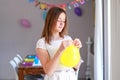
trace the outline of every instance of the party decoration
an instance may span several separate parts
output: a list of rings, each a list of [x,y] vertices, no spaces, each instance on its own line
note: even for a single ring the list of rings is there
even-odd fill
[[[27,19],[20,19],[20,23],[23,27],[28,28],[32,27],[31,26],[31,24],[29,20]]]
[[[67,5],[68,9],[72,9],[71,5],[68,3]]]
[[[47,15],[47,11],[45,10],[44,10],[43,14],[42,18],[43,16],[43,20],[45,20]]]
[[[34,0],[27,0],[30,2],[34,2]]]
[[[75,7],[74,10],[74,11],[77,16],[81,16],[82,14],[82,12],[80,8],[79,7]]]
[[[41,3],[39,2],[41,1],[37,0],[34,2],[36,3],[35,5],[36,7]]]
[[[50,8],[54,6],[57,6],[63,8],[65,10],[67,9],[65,8],[71,9],[72,7],[71,6],[75,4],[80,5],[85,3],[85,0],[74,0],[68,3],[58,4],[52,4],[44,2],[40,0],[34,0],[36,8],[38,6],[39,6],[41,10],[49,9]]]
[[[47,4],[43,3],[40,3],[40,9],[45,10],[47,10],[47,6],[48,8]]]
[[[50,8],[55,6],[63,8],[65,11],[66,9],[66,8],[70,10],[73,8],[76,15],[81,16],[82,15],[81,8],[80,10],[79,6],[85,4],[86,1],[89,1],[87,0],[72,0],[71,2],[59,4],[52,4],[45,2],[44,2],[40,0],[29,0],[29,2],[35,2],[35,6],[40,8],[42,10],[46,10]],[[43,16],[45,15],[44,13]],[[72,8],[72,6],[73,6],[73,7]],[[43,19],[44,19],[44,18],[43,17]]]
[[[72,67],[76,66],[79,62],[80,60],[80,56],[79,49],[73,45],[71,45],[67,47],[63,52],[60,58],[60,63],[68,67]]]
[[[74,3],[74,7],[79,7],[79,4],[78,3]]]
[[[81,1],[79,0],[74,0],[77,1]]]
[[[85,0],[80,0],[80,4],[84,4],[85,2]]]

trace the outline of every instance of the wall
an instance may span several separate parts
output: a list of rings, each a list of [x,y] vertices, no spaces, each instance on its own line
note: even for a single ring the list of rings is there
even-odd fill
[[[13,79],[14,77],[14,73],[12,68],[9,62],[18,52],[22,57],[24,57],[28,54],[36,54],[35,49],[36,42],[39,38],[42,30],[43,29],[44,21],[42,18],[43,11],[37,7],[36,8],[34,3],[29,3],[28,0],[0,0],[0,62],[0,79]],[[93,39],[94,27],[93,16],[93,12],[91,4],[92,4],[91,0],[87,0],[85,4],[84,5],[80,5],[82,9],[83,13],[84,14],[80,17],[76,16],[73,10],[75,9],[68,10],[68,9],[66,10],[68,15],[69,27],[69,32],[73,39],[76,37],[80,38],[82,42],[83,46],[83,47],[81,50],[81,55],[85,62],[82,65],[80,69],[79,76],[79,77],[84,78],[85,76],[86,65],[87,51],[87,46],[85,43],[87,40],[88,36],[92,37]],[[24,18],[28,19],[31,23],[32,24],[31,28],[25,28],[20,25],[19,22],[20,19],[24,19]],[[50,1],[44,0],[44,2],[54,4],[58,4],[58,0],[48,0]],[[73,0],[59,0],[59,4],[71,2]],[[93,63],[92,64],[93,66]]]
[[[111,28],[110,26],[111,30],[111,51],[110,49],[111,53],[111,57],[110,55],[111,58],[110,63],[111,61],[110,66],[110,73],[111,71],[110,76],[110,80],[119,80],[120,78],[120,72],[119,74],[120,70],[120,62],[119,64],[120,52],[119,54],[120,50],[120,34],[119,36],[120,32],[120,21],[119,23],[120,19],[120,0],[114,0],[116,1],[111,1],[111,5],[110,3],[111,7],[110,6],[111,15],[111,22],[110,20],[111,24]]]

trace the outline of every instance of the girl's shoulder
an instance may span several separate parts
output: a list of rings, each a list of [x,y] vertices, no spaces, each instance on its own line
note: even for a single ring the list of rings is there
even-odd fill
[[[71,36],[67,35],[64,35],[64,39],[67,40],[69,39],[72,40]]]
[[[43,37],[39,39],[38,39],[37,43],[45,43],[45,38]]]
[[[43,37],[39,39],[37,40],[39,41],[45,41],[45,38]]]
[[[36,48],[41,48],[45,49],[45,38],[41,38],[37,41]]]

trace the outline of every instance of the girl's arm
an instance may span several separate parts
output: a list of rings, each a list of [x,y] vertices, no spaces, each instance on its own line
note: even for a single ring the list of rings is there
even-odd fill
[[[52,75],[56,68],[59,62],[59,59],[63,50],[68,46],[72,44],[71,43],[73,42],[66,40],[62,42],[59,48],[52,59],[51,60],[48,52],[48,51],[44,49],[40,48],[36,48],[37,55],[40,60],[44,70],[47,75]]]
[[[75,40],[74,38],[73,44],[80,49],[82,46],[82,45],[81,41],[77,38]],[[81,60],[83,59],[81,59],[77,66],[73,67],[74,70],[80,69],[79,68],[81,64]]]

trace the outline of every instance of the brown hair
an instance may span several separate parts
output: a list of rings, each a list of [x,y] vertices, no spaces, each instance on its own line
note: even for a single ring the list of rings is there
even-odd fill
[[[66,17],[65,20],[65,24],[63,29],[60,33],[59,35],[62,37],[64,37],[65,34],[67,34],[67,17],[66,12],[61,8],[57,7],[54,7],[50,8],[50,9],[47,14],[45,22],[43,31],[41,37],[45,37],[45,40],[49,45],[51,40],[52,34],[52,30],[56,25],[57,20],[59,16],[61,13],[65,13]]]

